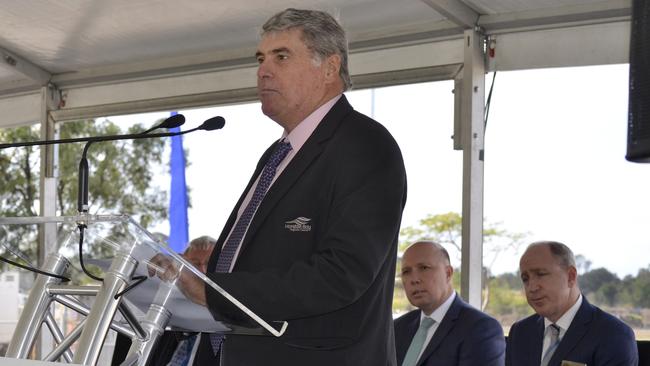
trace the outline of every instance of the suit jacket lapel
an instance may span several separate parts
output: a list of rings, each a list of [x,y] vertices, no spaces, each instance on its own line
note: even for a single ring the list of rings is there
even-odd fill
[[[399,331],[395,333],[397,353],[397,359],[400,364],[402,363],[407,351],[416,332],[419,327],[421,318],[421,310],[410,312],[403,316],[407,317],[404,319],[406,326]]]
[[[534,324],[534,336],[532,340],[532,352],[528,352],[529,355],[528,364],[533,365],[541,364],[543,346],[544,336],[544,318],[538,315]]]
[[[463,305],[458,293],[456,296],[450,307],[435,332],[432,338],[422,354],[417,365],[421,365],[427,358],[433,354],[436,349],[437,349],[448,334],[453,328],[458,318]]]
[[[294,157],[290,163],[272,185],[269,189],[257,210],[250,224],[240,250],[240,254],[254,237],[256,232],[264,222],[266,218],[279,201],[289,190],[298,179],[310,165],[321,153],[324,147],[324,143],[330,138],[338,127],[343,117],[353,110],[343,94],[339,100],[326,115],[312,134]],[[254,178],[260,173],[258,171]],[[268,157],[264,161],[263,167]]]
[[[579,309],[561,341],[553,356],[549,362],[549,364],[560,364],[561,360],[567,359],[566,357],[586,334],[589,328],[589,324],[592,320],[593,316],[593,309],[584,296],[583,295],[583,300]]]

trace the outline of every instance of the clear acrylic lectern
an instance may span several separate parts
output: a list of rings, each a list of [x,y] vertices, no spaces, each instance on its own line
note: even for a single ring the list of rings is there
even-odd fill
[[[57,224],[57,250],[48,256],[40,270],[49,274],[38,274],[26,302],[6,354],[10,358],[26,359],[43,324],[47,326],[57,344],[42,361],[62,360],[83,365],[96,365],[107,334],[111,329],[131,338],[132,345],[123,365],[145,365],[155,344],[165,329],[196,332],[217,332],[280,337],[288,327],[286,322],[269,323],[252,312],[165,244],[160,242],[130,217],[123,215],[83,215],[78,216],[11,218],[0,218],[0,246],[15,252],[20,246],[23,239],[14,225]],[[193,276],[201,280],[231,302],[249,317],[247,324],[228,324],[216,321],[206,307],[194,303],[185,296],[178,280],[182,276]],[[51,316],[50,305],[58,303],[86,316],[76,327],[65,335]],[[84,267],[91,276],[85,274]],[[100,277],[102,281],[92,280]]]

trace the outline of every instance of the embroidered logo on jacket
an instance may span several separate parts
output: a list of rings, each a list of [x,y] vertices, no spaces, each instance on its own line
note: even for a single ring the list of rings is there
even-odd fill
[[[310,218],[300,217],[296,218],[296,219],[285,222],[285,228],[293,232],[306,232],[311,231],[312,226],[308,224],[311,220]]]

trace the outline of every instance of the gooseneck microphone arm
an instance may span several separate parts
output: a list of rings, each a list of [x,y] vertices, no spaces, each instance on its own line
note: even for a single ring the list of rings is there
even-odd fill
[[[197,130],[204,130],[208,131],[222,128],[226,122],[223,117],[218,116],[209,119],[199,126],[185,131],[150,134],[131,134],[108,136],[103,136],[87,138],[83,141],[87,142],[82,154],[79,167],[79,179],[78,212],[88,212],[88,164],[86,156],[90,145],[95,142],[123,140],[129,139],[133,140],[151,138],[177,136],[193,132]]]
[[[87,159],[87,153],[91,144],[94,142],[119,140],[128,139],[137,139],[183,135],[198,130],[206,130],[208,131],[221,128],[225,125],[225,120],[219,116],[207,120],[201,125],[190,130],[155,134],[147,134],[145,133],[126,135],[107,136],[90,139],[86,144],[83,150],[79,165],[78,210],[81,213],[87,213],[89,208],[88,201],[88,191],[89,169]],[[89,277],[97,281],[103,282],[103,279],[93,274],[86,269],[83,260],[83,249],[84,233],[87,226],[83,223],[78,224],[79,234],[79,260],[82,271]],[[137,276],[132,279],[136,281],[129,285],[122,291],[114,296],[116,299],[142,282],[146,280],[146,276]]]
[[[71,143],[82,142],[95,141],[96,139],[100,139],[104,137],[118,137],[116,136],[101,136],[97,137],[86,137],[62,139],[29,141],[25,142],[7,143],[0,144],[0,150],[7,148],[17,147],[38,146],[42,146]],[[147,130],[142,133],[129,135],[121,135],[124,139],[128,139],[128,136],[136,136],[141,134],[145,134],[159,128],[171,128],[181,126],[185,121],[184,115],[178,114],[165,119],[162,123]],[[155,137],[152,134],[147,136]]]
[[[78,177],[78,203],[77,208],[80,213],[88,212],[88,190],[89,168],[87,158],[87,153],[92,143],[97,142],[125,140],[132,140],[174,136],[195,131],[200,128],[199,127],[185,131],[149,134],[130,134],[107,136],[92,137],[85,140],[86,144],[84,147],[79,164]]]

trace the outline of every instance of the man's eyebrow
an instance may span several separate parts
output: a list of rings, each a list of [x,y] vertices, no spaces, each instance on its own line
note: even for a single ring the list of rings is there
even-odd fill
[[[290,49],[286,47],[280,47],[275,49],[274,49],[270,52],[274,54],[281,53],[291,53]]]
[[[291,53],[291,51],[289,48],[285,47],[278,47],[280,48],[276,48],[270,51],[270,53],[274,54],[283,53]],[[257,58],[264,55],[264,53],[263,52],[258,50],[255,54],[256,59]]]

